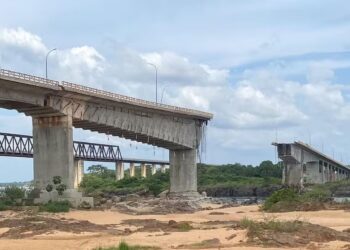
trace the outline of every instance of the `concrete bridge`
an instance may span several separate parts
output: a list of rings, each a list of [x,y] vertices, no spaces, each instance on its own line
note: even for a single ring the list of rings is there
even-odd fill
[[[282,183],[291,186],[298,186],[302,187],[306,184],[320,184],[346,179],[350,177],[350,169],[343,164],[320,152],[309,145],[299,141],[292,143],[272,143],[272,145],[277,146],[278,156],[283,162],[283,176]]]
[[[141,176],[145,178],[147,177],[147,167],[151,167],[151,173],[152,175],[156,173],[158,164],[160,167],[160,171],[165,173],[166,167],[169,163],[168,161],[144,159],[123,158],[119,146],[75,141],[73,143],[74,169],[74,187],[77,188],[82,180],[84,173],[84,161],[105,162],[111,162],[115,163],[116,171],[116,180],[124,179],[124,162],[129,164],[129,173],[131,177],[135,177],[135,164],[140,164],[141,172]],[[0,132],[0,156],[33,158],[34,153],[33,144],[33,136],[14,134]]]
[[[54,175],[60,175],[69,188],[73,188],[74,184],[73,127],[104,133],[164,148],[169,149],[170,175],[170,193],[177,195],[191,195],[197,193],[197,171],[196,167],[197,153],[203,134],[203,130],[208,121],[212,119],[213,115],[209,113],[151,102],[66,82],[59,82],[38,77],[7,70],[0,70],[0,108],[13,109],[32,117],[33,124],[34,176],[35,185],[39,188],[44,188]]]

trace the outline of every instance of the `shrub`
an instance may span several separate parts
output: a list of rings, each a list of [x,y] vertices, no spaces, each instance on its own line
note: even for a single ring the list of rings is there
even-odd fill
[[[54,176],[53,179],[53,183],[56,185],[61,184],[62,180],[62,177],[60,176]]]
[[[268,211],[274,211],[274,206],[278,205],[282,205],[282,207],[286,207],[286,208],[290,207],[299,203],[300,198],[296,191],[292,189],[288,188],[284,189],[282,189],[274,192],[271,196],[268,197],[263,205],[262,209]],[[281,207],[278,208],[281,209]]]
[[[325,188],[317,187],[314,188],[306,192],[301,195],[301,200],[304,202],[326,202],[330,200],[331,198],[331,191]]]
[[[49,192],[51,192],[53,189],[54,188],[52,184],[48,184],[46,187],[46,191]]]
[[[244,229],[247,229],[248,233],[248,236],[260,236],[263,232],[267,230],[276,232],[285,233],[295,232],[299,230],[303,224],[301,221],[283,221],[277,220],[273,218],[267,218],[263,221],[262,222],[258,222],[251,220],[247,218],[243,218],[239,223],[239,226]]]
[[[70,203],[67,201],[55,201],[53,202],[49,202],[46,204],[41,205],[39,209],[40,212],[49,212],[54,213],[65,212],[69,212],[70,207]]]
[[[61,183],[61,185],[60,183],[57,187],[56,185],[56,189],[59,195],[63,195],[63,193],[67,188],[67,186],[66,185]]]
[[[0,200],[0,211],[3,211],[8,210],[8,207],[5,202]]]
[[[5,198],[10,199],[8,200],[15,201],[17,199],[23,199],[25,196],[25,190],[16,186],[9,186],[5,188],[4,193]]]
[[[131,246],[124,242],[122,242],[116,247],[110,247],[104,248],[100,247],[95,249],[96,250],[157,250],[161,249],[159,247],[147,246],[141,246],[137,245],[135,246]]]

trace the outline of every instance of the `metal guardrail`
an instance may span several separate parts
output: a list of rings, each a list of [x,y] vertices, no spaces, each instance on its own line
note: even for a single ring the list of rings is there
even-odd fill
[[[44,78],[26,74],[8,70],[0,69],[0,75],[1,75],[18,79],[24,80],[37,84],[37,83],[42,84],[44,84],[57,87],[59,86],[59,82],[57,81],[52,80]]]
[[[54,87],[60,87],[60,86],[72,89],[86,94],[91,94],[103,98],[109,98],[116,101],[121,101],[130,104],[146,106],[150,108],[159,109],[164,111],[179,112],[181,113],[203,117],[203,119],[212,119],[212,114],[196,110],[158,103],[153,102],[114,93],[93,88],[82,85],[72,83],[63,81],[62,80],[61,84],[57,81],[31,75],[21,73],[4,69],[0,69],[0,75],[17,79],[25,80],[30,82],[38,86],[42,86],[43,87],[47,86]]]
[[[141,105],[153,108],[162,108],[166,110],[177,111],[186,113],[193,114],[200,116],[208,117],[208,118],[213,116],[210,113],[199,111],[191,109],[178,107],[149,101],[131,97],[118,94],[93,88],[68,82],[63,81],[62,84],[63,87],[66,87],[90,94],[98,95],[99,96],[103,98],[103,97],[107,97],[113,99],[117,101],[121,101],[126,102],[130,104],[134,104]]]

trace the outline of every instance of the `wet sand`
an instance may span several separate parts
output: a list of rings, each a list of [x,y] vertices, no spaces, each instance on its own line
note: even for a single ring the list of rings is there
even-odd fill
[[[89,232],[77,233],[56,231],[49,234],[36,235],[32,237],[27,237],[23,239],[12,239],[0,238],[0,250],[22,249],[31,250],[63,250],[84,249],[89,250],[101,246],[116,246],[121,240],[133,245],[139,245],[158,246],[162,249],[173,249],[181,245],[185,245],[199,243],[204,240],[209,240],[215,238],[219,239],[222,245],[221,249],[242,249],[246,250],[265,249],[281,249],[279,248],[265,248],[250,246],[242,246],[242,242],[246,241],[246,231],[223,227],[222,228],[206,229],[196,229],[185,232],[137,232],[127,235],[120,235],[103,232]],[[350,228],[350,212],[339,210],[307,212],[269,213],[264,213],[259,210],[258,206],[254,205],[201,211],[191,214],[146,215],[133,215],[125,214],[115,211],[82,211],[74,210],[68,213],[63,213],[56,215],[44,215],[51,218],[64,218],[70,220],[86,220],[97,225],[116,224],[120,224],[125,220],[136,219],[140,220],[149,219],[155,219],[162,222],[167,223],[171,220],[178,221],[187,221],[195,223],[201,223],[211,221],[238,221],[245,217],[255,220],[261,220],[265,218],[275,218],[283,220],[301,220],[335,229],[340,231],[345,229]],[[334,242],[315,244],[304,249],[347,249],[342,246],[350,244],[348,242]],[[0,220],[11,217],[18,217],[19,215],[14,212],[0,212]],[[133,230],[137,227],[119,225],[118,229],[122,230],[126,228]],[[8,228],[0,228],[0,234],[6,232]],[[223,214],[211,215],[211,213],[218,212]],[[237,235],[231,239],[230,238],[233,234]]]

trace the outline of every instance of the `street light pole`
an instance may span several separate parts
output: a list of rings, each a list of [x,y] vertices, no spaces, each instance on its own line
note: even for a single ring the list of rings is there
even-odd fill
[[[52,52],[57,50],[57,48],[55,48],[51,50],[47,53],[46,58],[46,79],[48,79],[48,56],[51,54],[49,53],[53,53]]]
[[[155,77],[156,83],[156,104],[158,104],[158,97],[157,99],[158,93],[158,78],[157,80],[158,76],[158,69],[156,65],[152,63],[147,63],[150,65],[154,67],[155,69],[155,75],[156,79]]]

